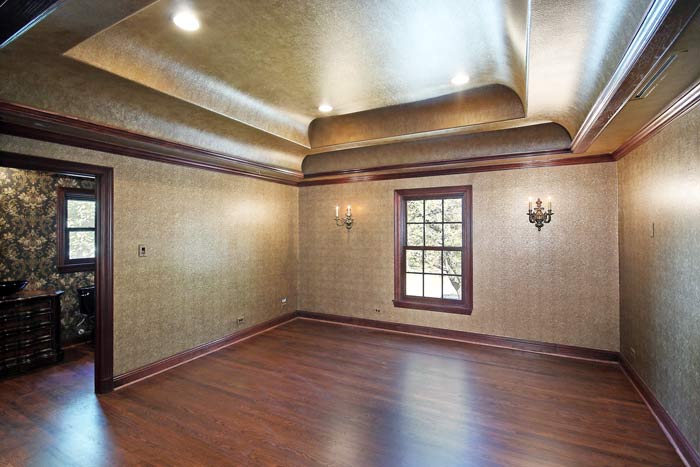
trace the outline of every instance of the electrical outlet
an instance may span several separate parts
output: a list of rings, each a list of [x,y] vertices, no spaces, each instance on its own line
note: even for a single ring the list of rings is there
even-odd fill
[[[138,245],[138,256],[141,257],[146,257],[147,255],[147,247],[145,244],[142,244]]]
[[[381,313],[381,309],[377,308],[376,309],[375,307],[374,312],[379,313]]]
[[[238,326],[242,325],[245,321],[245,316],[239,316],[236,321],[237,325]]]
[[[288,301],[287,297],[283,297],[281,300],[281,304],[283,308],[284,307],[287,306],[288,302]]]

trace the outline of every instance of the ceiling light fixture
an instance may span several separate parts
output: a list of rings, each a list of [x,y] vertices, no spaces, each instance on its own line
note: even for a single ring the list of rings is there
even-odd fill
[[[451,79],[451,83],[456,86],[463,85],[469,82],[470,79],[468,75],[464,73],[460,73],[456,75]]]
[[[325,113],[329,112],[333,110],[333,108],[331,105],[327,104],[321,104],[318,108],[318,110]]]
[[[197,31],[200,27],[200,23],[196,16],[192,13],[188,11],[183,11],[176,14],[173,18],[173,22],[180,28],[187,31]]]

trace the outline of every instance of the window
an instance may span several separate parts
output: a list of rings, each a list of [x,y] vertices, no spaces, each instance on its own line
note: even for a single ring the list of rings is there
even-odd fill
[[[58,272],[70,272],[94,270],[95,266],[96,236],[96,204],[94,191],[90,190],[58,187],[57,214],[57,234]]]
[[[472,309],[471,200],[471,186],[451,187],[395,191],[395,290],[394,305],[398,307],[465,314],[470,314]]]

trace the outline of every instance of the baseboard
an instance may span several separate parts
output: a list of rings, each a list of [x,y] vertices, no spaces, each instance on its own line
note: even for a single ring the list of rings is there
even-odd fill
[[[114,377],[113,385],[115,389],[157,374],[184,363],[195,359],[255,335],[269,330],[295,318],[297,313],[291,312],[272,319],[222,337],[149,364]]]
[[[337,315],[298,310],[296,314],[300,317],[305,318],[353,325],[424,336],[453,340],[470,343],[506,348],[510,349],[550,355],[609,363],[619,363],[619,352],[535,341],[515,338],[482,334],[470,332],[428,327]]]
[[[654,416],[667,437],[688,467],[700,467],[700,456],[658,400],[652,391],[625,358],[618,353],[619,352],[535,341],[522,339],[398,323],[298,310],[236,332],[131,371],[117,376],[113,380],[113,387],[118,388],[157,374],[225,347],[281,325],[298,317],[302,318],[371,328],[430,337],[536,353],[615,364],[619,364],[624,373],[638,392]],[[112,386],[105,381],[103,386]]]
[[[620,357],[620,365],[623,371],[632,384],[636,389],[654,416],[669,440],[685,463],[689,467],[700,467],[700,455],[681,431],[674,421],[656,397],[651,389],[635,370],[624,356]]]
[[[296,315],[303,318],[384,330],[459,341],[469,343],[506,348],[515,350],[609,363],[618,364],[649,408],[664,433],[688,467],[700,467],[700,456],[658,400],[652,391],[623,356],[618,352],[534,341],[468,332],[389,322],[299,310]]]

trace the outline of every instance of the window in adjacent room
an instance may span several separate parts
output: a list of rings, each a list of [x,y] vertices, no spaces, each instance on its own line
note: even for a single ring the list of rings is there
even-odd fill
[[[96,199],[93,190],[58,187],[57,213],[58,267],[59,272],[69,272],[95,270],[96,241]]]
[[[471,186],[404,190],[395,190],[395,288],[394,305],[398,307],[465,314],[470,314],[472,309],[472,262],[471,239]]]

